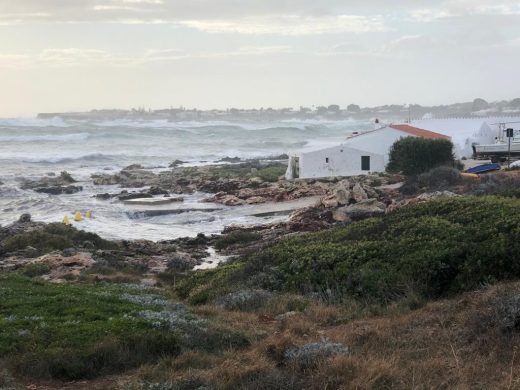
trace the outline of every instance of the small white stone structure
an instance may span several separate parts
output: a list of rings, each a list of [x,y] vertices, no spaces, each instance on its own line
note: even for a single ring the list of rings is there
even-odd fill
[[[405,124],[391,125],[356,135],[348,139],[340,145],[316,149],[306,149],[290,154],[288,167],[285,175],[288,180],[299,178],[316,178],[340,176],[352,176],[366,174],[373,172],[384,172],[388,161],[390,149],[395,141],[408,136],[435,139],[451,139],[446,135],[410,126]]]

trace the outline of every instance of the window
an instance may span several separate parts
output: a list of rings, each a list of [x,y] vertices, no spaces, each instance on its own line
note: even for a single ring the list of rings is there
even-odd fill
[[[370,171],[370,156],[361,156],[361,170],[366,171]]]
[[[329,163],[329,159],[327,156],[325,160],[326,160],[326,163]]]

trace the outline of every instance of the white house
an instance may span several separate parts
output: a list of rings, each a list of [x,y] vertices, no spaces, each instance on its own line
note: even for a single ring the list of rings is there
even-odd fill
[[[349,138],[343,143],[336,146],[317,149],[308,149],[293,153],[289,157],[289,162],[286,174],[286,179],[303,178],[314,178],[340,176],[351,176],[385,171],[388,162],[390,149],[394,142],[402,138],[410,136],[415,137],[422,137],[432,139],[451,139],[448,136],[438,133],[402,124],[404,125],[391,125],[356,135]]]

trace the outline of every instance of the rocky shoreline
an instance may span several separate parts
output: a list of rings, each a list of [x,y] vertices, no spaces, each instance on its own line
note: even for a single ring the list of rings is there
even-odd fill
[[[155,242],[147,240],[126,240],[106,241],[91,233],[84,233],[93,237],[83,240],[63,240],[63,236],[74,235],[71,227],[33,222],[28,214],[22,215],[18,221],[0,229],[0,269],[7,270],[39,266],[50,280],[60,281],[88,276],[96,279],[127,278],[135,282],[156,280],[159,275],[189,271],[211,259],[211,250],[216,247],[218,255],[238,255],[270,245],[287,235],[320,230],[391,212],[408,204],[425,201],[436,197],[457,195],[449,191],[425,192],[417,196],[407,196],[398,190],[404,178],[398,175],[370,175],[357,177],[286,181],[279,173],[283,171],[284,163],[254,161],[213,166],[191,167],[174,166],[171,170],[157,173],[137,165],[126,167],[120,173],[93,175],[92,180],[95,185],[117,184],[121,189],[119,193],[97,195],[100,200],[117,199],[122,202],[137,200],[159,202],[163,199],[174,202],[183,202],[182,195],[203,191],[207,196],[201,201],[236,207],[253,204],[273,204],[296,199],[315,198],[320,199],[311,206],[294,210],[284,222],[249,225],[227,225],[220,236],[199,234],[194,238],[180,238]],[[66,171],[58,175],[21,183],[24,188],[55,195],[71,192],[77,182]],[[41,234],[43,244],[49,239],[48,248],[34,248],[29,235]],[[165,210],[152,210],[150,216],[162,215]],[[137,277],[138,272],[145,277]]]

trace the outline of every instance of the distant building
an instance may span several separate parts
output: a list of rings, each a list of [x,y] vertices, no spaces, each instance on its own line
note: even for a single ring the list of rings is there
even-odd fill
[[[399,125],[390,125],[350,137],[343,144],[322,148],[306,149],[290,154],[286,175],[286,179],[305,178],[315,178],[341,176],[352,176],[384,171],[388,163],[390,148],[399,139],[410,136],[434,139],[451,139],[446,135],[410,126],[405,124]]]

